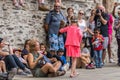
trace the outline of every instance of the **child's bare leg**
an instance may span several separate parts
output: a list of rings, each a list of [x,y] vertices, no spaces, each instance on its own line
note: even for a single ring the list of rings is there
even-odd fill
[[[14,6],[18,6],[18,4],[17,0],[13,0],[13,4]]]
[[[58,61],[54,63],[53,66],[57,72],[58,69],[59,71],[60,65],[61,67],[61,62],[59,61]]]
[[[13,4],[17,3],[17,0],[13,0]]]
[[[23,6],[24,5],[24,1],[23,0],[19,0],[19,4]]]
[[[72,58],[72,63],[71,72],[70,76],[73,77],[76,72],[75,69],[76,71],[76,66],[77,58],[75,57]]]

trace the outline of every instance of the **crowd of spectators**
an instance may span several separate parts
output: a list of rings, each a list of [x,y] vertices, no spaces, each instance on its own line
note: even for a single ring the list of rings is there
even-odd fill
[[[76,16],[74,13],[74,9],[71,7],[68,8],[66,12],[67,12],[67,16],[66,17],[60,8],[65,9],[65,5],[64,7],[61,0],[55,0],[54,9],[50,11],[50,9],[46,7],[45,1],[43,0],[38,0],[39,5],[39,9],[43,11],[49,11],[48,15],[46,17],[44,27],[44,28],[47,35],[46,43],[48,44],[39,43],[39,40],[35,39],[29,39],[25,41],[24,47],[23,49],[17,48],[12,48],[11,44],[5,41],[4,38],[0,38],[0,78],[4,78],[10,80],[17,74],[19,75],[23,75],[32,74],[34,78],[35,77],[53,77],[65,75],[66,71],[71,70],[70,76],[71,78],[79,74],[80,73],[76,71],[76,67],[78,68],[82,68],[91,69],[100,68],[104,67],[105,63],[106,51],[108,48],[109,60],[110,63],[115,62],[112,57],[111,49],[112,37],[112,33],[113,29],[115,30],[116,34],[116,38],[118,46],[118,52],[117,50],[118,58],[118,64],[120,67],[120,11],[118,11],[118,16],[115,15],[115,10],[118,5],[119,4],[115,3],[113,11],[113,14],[107,12],[105,8],[102,4],[98,4],[94,9],[92,9],[88,20],[86,20],[82,17],[85,17],[85,12],[82,10],[78,10],[78,14]],[[13,5],[17,7],[20,6],[24,6],[24,0],[13,0]],[[5,45],[6,46],[8,47],[8,51],[4,50]],[[114,15],[115,19],[112,19]]]

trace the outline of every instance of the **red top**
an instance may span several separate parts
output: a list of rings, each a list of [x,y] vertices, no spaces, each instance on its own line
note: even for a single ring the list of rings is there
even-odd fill
[[[93,36],[92,40],[92,44],[94,41],[95,45],[94,43],[93,45],[94,50],[102,50],[103,48],[103,43],[104,39],[102,35],[97,35],[99,36]]]

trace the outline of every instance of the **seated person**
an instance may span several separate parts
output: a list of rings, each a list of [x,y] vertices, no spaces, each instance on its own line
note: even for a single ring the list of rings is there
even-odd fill
[[[59,56],[57,54],[55,50],[50,50],[50,53],[48,53],[45,55],[49,58],[52,63],[52,64],[56,62],[61,62],[59,63],[63,64],[63,62]]]
[[[34,39],[31,39],[29,45],[29,51],[30,53],[28,55],[28,63],[34,77],[45,77],[50,76],[47,74],[52,74],[55,76],[57,75],[54,75],[55,73],[56,74],[61,65],[61,63],[59,62],[52,64],[47,62],[43,65],[40,63],[44,58],[43,59],[44,55],[39,53],[38,51],[40,50],[40,45],[38,41]],[[57,74],[58,77],[60,75]]]
[[[22,50],[21,55],[27,62],[27,56],[29,55],[27,55],[29,52],[29,42],[30,40],[29,39],[25,41],[23,50]]]
[[[40,44],[40,51],[43,55],[47,55],[46,46],[45,44],[41,43]]]
[[[26,60],[21,57],[21,49],[17,48],[19,49],[13,49],[13,52],[23,64],[27,67],[28,67],[28,64]]]
[[[63,63],[63,65],[62,65],[60,70],[62,70],[67,71],[69,68],[69,63],[67,63],[66,58],[62,55],[64,55],[64,50],[60,49],[57,51],[58,56],[59,56]]]
[[[85,45],[82,41],[81,46],[81,56],[82,57],[78,58],[77,63],[77,67],[80,68],[80,67],[83,68],[90,69],[94,69],[94,67],[92,63],[91,62],[90,57],[90,53],[88,49],[84,47]]]
[[[81,52],[81,57],[80,58],[83,65],[83,66],[87,67],[90,62],[91,62],[90,57],[90,53],[88,49],[87,48],[83,48]]]
[[[19,68],[21,69],[26,73],[30,73],[30,70],[26,68],[23,64],[24,63],[21,63],[19,59],[18,59],[16,55],[13,54],[13,50],[10,44],[5,42],[6,41],[2,38],[0,38],[0,55],[5,62],[7,70],[9,71],[9,76],[8,74],[9,79],[12,79],[17,72],[18,67]],[[9,52],[2,49],[6,46],[8,46]]]

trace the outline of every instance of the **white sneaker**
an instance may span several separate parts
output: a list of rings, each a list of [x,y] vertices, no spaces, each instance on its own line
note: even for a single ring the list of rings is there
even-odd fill
[[[112,59],[109,59],[109,63],[114,63],[116,62]]]
[[[69,68],[69,63],[68,63],[63,66],[63,70],[67,71]]]

